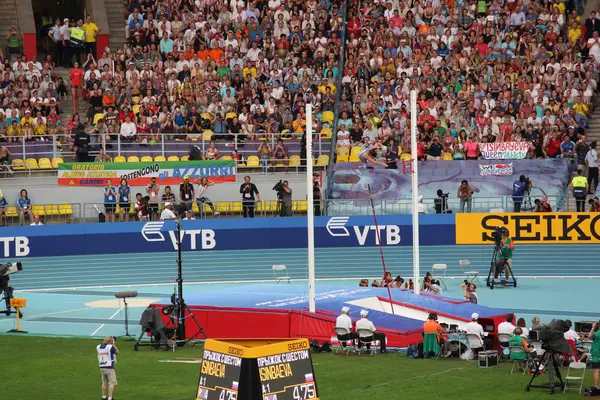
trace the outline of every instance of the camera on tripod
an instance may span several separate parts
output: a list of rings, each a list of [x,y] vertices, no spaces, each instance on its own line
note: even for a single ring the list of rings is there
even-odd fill
[[[496,246],[502,246],[502,239],[503,237],[507,237],[509,236],[509,232],[507,228],[502,226],[500,226],[495,228],[491,235],[494,240]]]
[[[5,302],[6,308],[4,311],[5,315],[10,316],[11,312],[11,308],[10,301],[13,297],[14,288],[9,285],[10,279],[9,275],[22,271],[22,264],[19,262],[13,263],[0,264],[0,295],[3,294],[2,298]]]

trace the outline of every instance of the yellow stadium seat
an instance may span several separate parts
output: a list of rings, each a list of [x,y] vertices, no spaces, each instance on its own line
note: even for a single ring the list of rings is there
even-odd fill
[[[231,205],[230,211],[234,213],[241,213],[243,210],[242,202],[239,202],[235,201],[237,202],[232,202]]]
[[[222,160],[232,160],[232,157],[230,156],[224,156],[219,158]]]
[[[453,159],[453,157],[451,153],[449,152],[444,152],[442,155],[442,160],[444,160],[448,161]]]
[[[331,129],[329,128],[323,128],[320,133],[321,133],[321,137],[325,139],[332,139],[333,133]]]
[[[64,215],[69,216],[73,214],[73,212],[71,204],[64,203],[59,205],[59,211],[60,215]]]
[[[349,160],[349,158],[347,154],[338,154],[337,159],[336,157],[336,162],[339,163],[344,162],[348,162]]]
[[[61,157],[56,157],[52,159],[52,166],[54,169],[58,169],[59,164],[64,163],[64,159]]]
[[[334,120],[334,113],[331,111],[324,111],[322,114],[322,121],[332,123]]]
[[[347,147],[338,147],[336,150],[336,154],[339,155],[348,155],[349,153],[349,151]]]
[[[401,161],[411,161],[411,155],[407,153],[403,153],[400,157]]]
[[[144,156],[139,160],[142,162],[153,162],[153,160],[151,156]]]
[[[360,162],[360,160],[359,155],[362,150],[360,147],[356,146],[355,146],[351,148],[351,151],[349,161],[352,162]]]
[[[295,211],[307,211],[308,202],[305,200],[301,200],[297,201],[294,201],[292,205],[292,210]]]
[[[329,163],[329,156],[325,154],[323,154],[318,157],[317,166],[322,166],[326,167]]]
[[[169,162],[179,162],[180,160],[178,156],[169,156],[167,160]]]
[[[5,213],[7,217],[16,217],[19,215],[15,206],[7,206],[6,209]]]
[[[116,163],[119,163],[126,162],[126,158],[122,156],[119,156],[115,157],[113,161]]]
[[[185,155],[187,156],[182,156],[180,161],[189,161],[189,156]]]
[[[270,211],[277,211],[278,209],[278,201],[274,200],[276,201],[271,201],[269,207],[270,207]]]
[[[43,216],[45,215],[44,206],[40,205],[33,205],[32,208],[32,212],[34,215]]]
[[[203,203],[203,207],[202,209],[204,214],[207,215],[212,213],[212,210],[207,204]]]
[[[210,130],[204,130],[203,133],[203,139],[206,141],[211,141],[212,139],[213,132]]]
[[[249,156],[247,160],[247,166],[250,167],[259,167],[260,165],[260,159],[256,156]]]
[[[133,163],[134,162],[140,162],[140,160],[138,156],[130,156],[127,158],[127,162]]]
[[[39,165],[38,164],[37,159],[33,158],[27,158],[25,161],[26,168],[31,170],[35,169],[39,169]]]
[[[228,202],[217,202],[216,206],[216,210],[220,213],[228,213],[230,210],[230,203]]]
[[[300,156],[296,155],[292,155],[289,159],[289,166],[292,167],[297,167],[301,165],[301,161]]]
[[[199,214],[200,211],[198,206],[196,202],[193,202],[192,205],[192,212],[195,214]]]
[[[264,201],[260,201],[256,202],[256,210],[254,211],[259,212],[266,211],[269,203]]]
[[[93,124],[97,126],[98,120],[103,119],[105,115],[102,113],[96,113],[93,118]]]
[[[163,156],[155,156],[154,159],[155,162],[166,162],[166,158]]]
[[[42,169],[51,169],[53,168],[51,160],[48,158],[40,158],[38,162],[39,164],[39,168]]]
[[[57,205],[46,205],[45,208],[45,214],[49,216],[54,216],[59,215],[59,209]]]
[[[136,104],[132,106],[132,112],[136,115],[138,114],[140,109],[141,109],[141,105],[137,104]]]

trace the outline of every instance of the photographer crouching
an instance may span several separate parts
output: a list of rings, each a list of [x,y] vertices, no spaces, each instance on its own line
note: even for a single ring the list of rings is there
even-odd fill
[[[278,204],[280,212],[280,217],[292,217],[292,190],[289,186],[289,182],[280,180],[272,189],[277,192]]]
[[[530,179],[524,175],[521,175],[519,179],[513,183],[513,191],[512,196],[514,208],[514,212],[521,212],[522,205],[525,194],[529,194],[529,190],[533,187],[533,185]]]
[[[107,389],[108,391],[108,400],[112,400],[114,389],[117,384],[117,379],[114,367],[117,361],[115,356],[120,353],[115,343],[116,339],[108,336],[103,339],[103,343],[96,347],[99,364],[102,380],[102,399],[107,400]]]

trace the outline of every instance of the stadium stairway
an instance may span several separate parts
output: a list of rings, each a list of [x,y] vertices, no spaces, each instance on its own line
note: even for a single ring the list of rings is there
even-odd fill
[[[113,53],[117,50],[115,49],[122,47],[126,41],[125,36],[125,22],[123,12],[124,9],[122,0],[105,0],[106,15],[108,20],[110,35],[110,48]]]
[[[0,38],[2,38],[2,42],[5,43],[5,39],[9,32],[12,27],[17,27],[18,13],[17,14],[16,4],[14,0],[0,0]]]

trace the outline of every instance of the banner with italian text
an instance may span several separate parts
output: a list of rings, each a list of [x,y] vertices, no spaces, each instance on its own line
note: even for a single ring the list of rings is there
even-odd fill
[[[526,157],[529,146],[529,142],[495,142],[493,143],[480,143],[479,147],[481,154],[484,159],[496,160],[517,159],[523,159]]]
[[[236,182],[236,166],[234,160],[207,160],[205,161],[157,162],[111,163],[65,163],[59,164],[58,177],[58,186],[105,186],[110,179],[114,186],[118,186],[121,179],[127,179],[129,186],[143,186],[149,184],[152,178],[156,178],[159,185],[175,185],[181,183],[186,175],[191,181],[203,177],[208,177],[213,183]]]

